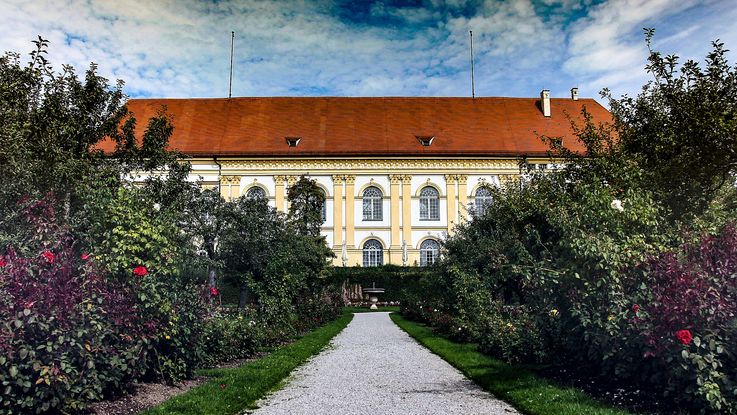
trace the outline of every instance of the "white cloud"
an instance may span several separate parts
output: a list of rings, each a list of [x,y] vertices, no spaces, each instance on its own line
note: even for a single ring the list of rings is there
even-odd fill
[[[484,0],[473,13],[467,13],[470,2],[431,0],[422,7],[395,7],[377,2],[367,9],[372,23],[352,21],[338,15],[332,0],[283,2],[254,0],[206,2],[195,0],[158,0],[144,4],[135,0],[5,0],[0,3],[0,50],[27,52],[38,34],[51,40],[50,57],[56,63],[70,63],[82,72],[94,60],[105,77],[126,80],[126,90],[135,95],[175,97],[222,96],[227,94],[231,29],[236,32],[236,54],[234,95],[469,95],[469,29],[474,29],[477,94],[535,96],[542,87],[553,87],[553,96],[559,96],[576,83],[595,92],[603,86],[632,88],[635,68],[642,68],[646,51],[641,36],[641,27],[662,23],[671,16],[682,14],[693,2],[615,0],[590,8],[590,0],[546,0],[539,4],[528,0]],[[725,20],[729,10],[709,18],[718,22],[693,22],[680,28],[681,33],[669,33],[661,42],[667,46],[703,43],[702,31],[721,30],[723,40],[737,39],[737,30]],[[572,10],[579,15],[588,10],[588,14],[570,23]],[[685,52],[696,53],[702,50],[688,47]],[[710,3],[710,9],[719,9],[719,2]]]
[[[647,79],[644,69],[648,53],[643,36],[643,27],[655,27],[665,19],[694,7],[698,2],[694,0],[683,0],[676,2],[668,0],[619,0],[604,3],[591,9],[587,17],[576,22],[571,30],[568,48],[568,58],[562,67],[565,71],[583,80],[583,85],[588,88],[600,88],[608,87],[614,91],[634,93],[638,92],[639,88]]]

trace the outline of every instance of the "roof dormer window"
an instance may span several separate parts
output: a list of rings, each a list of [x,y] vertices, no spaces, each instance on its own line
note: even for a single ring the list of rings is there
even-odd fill
[[[430,146],[432,143],[434,139],[434,136],[416,136],[416,137],[422,146]]]
[[[285,137],[285,139],[289,147],[297,147],[301,139],[301,137]]]

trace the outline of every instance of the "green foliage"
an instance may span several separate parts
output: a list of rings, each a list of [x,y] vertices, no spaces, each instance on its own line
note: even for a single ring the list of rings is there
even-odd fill
[[[66,228],[58,226],[48,201],[39,201],[24,210],[23,216],[38,236],[45,235],[53,244],[30,249],[39,249],[25,256],[8,247],[0,257],[0,386],[3,392],[0,396],[0,413],[5,414],[78,411],[84,408],[88,402],[125,389],[131,380],[143,374],[146,366],[144,356],[151,338],[144,327],[148,322],[136,311],[134,298],[135,292],[131,286],[106,279],[90,258],[80,258],[73,250],[74,241]]]
[[[330,269],[327,279],[334,284],[358,284],[365,288],[374,285],[385,289],[385,293],[381,295],[381,301],[402,301],[406,295],[412,295],[417,290],[413,289],[424,275],[431,272],[428,268],[412,267],[405,267],[387,264],[375,267],[363,267],[359,266],[351,267],[335,267]]]
[[[679,65],[679,56],[671,55],[665,56],[651,48],[654,32],[651,28],[645,32],[650,53],[646,69],[654,78],[636,98],[613,99],[607,90],[604,95],[608,99],[616,120],[623,151],[638,163],[643,173],[643,177],[658,199],[668,206],[670,218],[688,220],[689,216],[702,214],[719,194],[718,190],[727,186],[732,187],[737,169],[737,69],[727,62],[725,45],[717,41],[713,42],[711,51],[707,54],[703,68],[697,61],[688,60]],[[734,190],[728,197],[734,203]]]
[[[118,188],[114,195],[108,198],[98,198],[96,194],[92,194],[86,207],[97,211],[91,214],[97,219],[87,231],[88,248],[103,267],[120,279],[128,279],[132,274],[132,270],[138,266],[144,266],[151,272],[155,272],[159,278],[175,279],[178,268],[177,263],[180,252],[176,237],[178,231],[175,225],[154,209],[153,203],[145,197],[141,190],[134,188]]]
[[[93,64],[81,81],[69,66],[55,74],[45,59],[46,42],[40,39],[26,66],[15,53],[0,57],[0,176],[7,182],[0,189],[0,394],[0,413],[72,413],[83,409],[89,402],[124,392],[135,379],[175,381],[192,376],[197,366],[251,356],[257,349],[282,343],[298,333],[335,318],[341,305],[338,287],[324,279],[330,251],[312,224],[316,205],[312,195],[292,194],[295,207],[304,202],[290,223],[263,201],[226,203],[216,191],[201,191],[197,183],[189,182],[190,165],[165,149],[174,127],[163,109],[149,122],[143,134],[136,134],[136,121],[126,108],[121,82],[111,88]],[[233,316],[212,306],[218,301],[217,272],[225,267],[240,287],[252,289],[259,301],[257,308]],[[130,176],[150,172],[145,182],[131,185]],[[301,187],[311,193],[315,182],[302,180]],[[102,147],[115,149],[103,154]]]
[[[289,202],[289,219],[290,223],[295,229],[298,234],[311,236],[316,238],[320,237],[321,229],[323,222],[322,213],[325,203],[325,194],[320,188],[314,180],[301,176],[299,180],[293,185],[289,187],[287,198]]]
[[[561,386],[536,374],[527,366],[507,364],[479,352],[475,344],[458,344],[435,333],[429,328],[407,320],[396,314],[390,315],[394,322],[416,340],[431,351],[447,361],[480,386],[512,405],[525,414],[538,415],[578,415],[582,414],[603,415],[624,415],[629,412],[596,401],[576,388]]]
[[[693,62],[684,63],[680,76],[675,72],[677,59],[652,52],[648,68],[656,77],[636,99],[611,100],[615,124],[596,126],[584,108],[582,115],[585,124],[571,126],[586,149],[582,154],[567,150],[557,138],[547,138],[554,156],[565,161],[563,169],[543,172],[521,169],[522,179],[493,190],[493,202],[481,215],[458,227],[445,244],[446,255],[431,281],[422,281],[416,294],[407,296],[402,309],[406,316],[424,321],[454,338],[480,343],[482,350],[511,362],[543,362],[560,364],[582,376],[604,379],[610,386],[643,389],[672,406],[684,406],[693,411],[728,413],[735,412],[734,328],[734,259],[735,181],[734,160],[736,71],[725,62],[723,46],[716,43],[703,71]],[[675,335],[688,332],[682,345]]]
[[[221,310],[209,317],[204,324],[203,343],[203,355],[204,359],[202,363],[204,367],[211,367],[222,362],[226,362],[249,357],[253,355],[267,343],[267,329],[255,313]]]
[[[296,368],[312,356],[320,352],[329,342],[336,335],[350,323],[353,315],[345,314],[336,320],[310,333],[291,344],[280,347],[270,355],[237,368],[204,370],[199,373],[212,378],[207,383],[174,398],[153,409],[143,412],[143,415],[172,414],[211,414],[215,415],[243,413],[244,409],[254,409],[256,402],[276,387]]]
[[[171,125],[165,114],[161,113],[150,121],[139,145],[134,138],[136,121],[127,109],[121,81],[111,87],[107,80],[97,74],[97,66],[93,63],[80,80],[71,66],[65,65],[60,73],[54,72],[46,57],[47,41],[39,38],[28,62],[22,62],[19,54],[8,53],[0,58],[0,149],[0,177],[4,177],[4,184],[0,190],[0,243],[4,244],[16,234],[15,203],[24,198],[37,199],[51,193],[57,195],[61,208],[59,212],[67,220],[83,205],[78,199],[78,189],[89,184],[89,178],[94,177],[120,181],[123,175],[138,168],[153,168],[170,162],[174,157],[165,150],[171,131]],[[117,143],[117,152],[106,155],[98,148],[106,139]]]

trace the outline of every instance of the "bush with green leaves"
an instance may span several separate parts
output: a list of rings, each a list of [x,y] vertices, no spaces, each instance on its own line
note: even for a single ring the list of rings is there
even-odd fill
[[[84,195],[88,201],[85,208],[89,212],[88,217],[95,218],[84,232],[89,250],[98,263],[117,281],[135,281],[137,306],[144,318],[157,322],[157,326],[152,328],[153,343],[148,350],[147,378],[174,381],[191,376],[201,357],[199,348],[201,332],[201,319],[205,312],[203,292],[204,279],[192,281],[182,273],[189,252],[182,242],[183,236],[172,217],[161,212],[146,189],[121,187],[116,189],[99,189]],[[112,193],[99,198],[102,192]]]
[[[253,310],[228,310],[222,309],[210,315],[204,323],[202,348],[203,356],[202,366],[211,367],[221,363],[251,357],[263,347],[268,345],[269,339],[267,335],[268,330]]]
[[[737,71],[726,63],[723,45],[715,44],[703,70],[691,60],[679,68],[676,57],[651,52],[648,68],[656,77],[637,98],[610,101],[615,122],[609,125],[595,125],[586,111],[571,126],[586,150],[584,154],[566,150],[559,139],[544,137],[552,145],[552,154],[566,162],[562,169],[544,173],[530,171],[523,159],[520,163],[521,178],[493,191],[493,201],[485,213],[456,228],[456,232],[444,244],[445,256],[433,279],[442,290],[422,292],[433,282],[424,282],[402,310],[449,333],[456,329],[490,353],[509,361],[556,363],[565,366],[568,372],[609,382],[610,386],[646,390],[665,404],[705,413],[737,413],[735,329],[735,248],[737,210],[733,154],[737,153],[734,95],[737,90]]]
[[[134,286],[108,279],[88,254],[77,251],[68,230],[55,224],[53,207],[46,201],[30,202],[23,211],[28,227],[36,230],[35,235],[44,237],[25,249],[28,254],[20,255],[12,246],[0,251],[0,373],[0,412],[9,414],[77,411],[83,409],[87,403],[123,391],[133,379],[142,375],[146,369],[145,354],[153,338],[148,328],[151,324],[136,308]]]

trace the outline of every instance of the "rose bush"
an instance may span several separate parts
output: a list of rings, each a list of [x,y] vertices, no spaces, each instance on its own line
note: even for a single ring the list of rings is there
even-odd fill
[[[0,398],[0,413],[6,414],[77,411],[83,409],[88,402],[119,392],[145,371],[145,351],[151,338],[146,321],[136,309],[134,288],[107,279],[94,264],[80,259],[74,248],[74,241],[65,229],[59,227],[48,217],[25,216],[30,225],[42,233],[53,237],[54,245],[46,246],[36,255],[23,256],[11,247],[5,248],[0,269]],[[25,210],[28,215],[37,210],[47,211],[46,202],[37,202]]]

